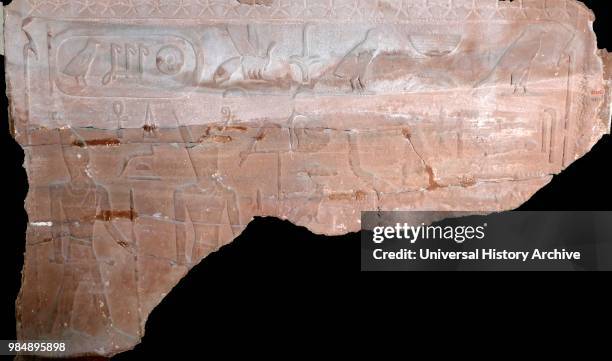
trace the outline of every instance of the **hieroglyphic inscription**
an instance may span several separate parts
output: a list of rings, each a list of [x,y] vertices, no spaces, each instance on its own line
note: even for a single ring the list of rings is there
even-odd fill
[[[286,219],[318,233],[333,235],[359,230],[359,212],[366,210],[422,210],[501,211],[517,207],[585,152],[609,129],[609,119],[600,119],[608,95],[600,57],[596,56],[591,12],[574,0],[311,0],[182,0],[178,1],[68,0],[17,0],[7,9],[7,79],[13,135],[25,149],[31,191],[26,204],[30,217],[23,288],[18,305],[20,339],[67,339],[77,346],[72,353],[110,355],[133,347],[141,339],[147,315],[191,267],[235,238],[254,216],[272,216]]]

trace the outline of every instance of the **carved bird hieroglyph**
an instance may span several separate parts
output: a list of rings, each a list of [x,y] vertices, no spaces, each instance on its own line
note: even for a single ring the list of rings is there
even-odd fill
[[[100,43],[90,39],[86,44],[69,62],[64,68],[62,72],[66,75],[75,78],[78,87],[87,86],[86,77],[95,58]]]

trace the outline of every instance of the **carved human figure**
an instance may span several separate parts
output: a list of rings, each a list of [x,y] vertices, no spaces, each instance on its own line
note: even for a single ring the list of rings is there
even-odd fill
[[[94,245],[94,226],[97,221],[103,222],[107,231],[116,242],[124,246],[130,243],[112,222],[112,207],[107,189],[95,182],[91,177],[88,170],[90,159],[86,144],[71,131],[62,130],[62,155],[70,176],[70,181],[50,185],[50,210],[52,222],[51,226],[53,249],[52,262],[62,264],[62,281],[55,302],[52,324],[53,331],[65,329],[75,329],[82,332],[88,331],[81,329],[87,325],[75,325],[72,321],[77,294],[80,298],[79,302],[87,304],[88,310],[100,310],[97,314],[88,313],[89,318],[99,318],[98,322],[105,324],[109,327],[111,323],[109,307],[103,279],[99,268],[102,261],[97,257]],[[81,297],[89,297],[86,301]]]
[[[233,235],[237,235],[233,228],[240,225],[240,215],[236,193],[222,182],[222,178],[218,173],[218,150],[213,151],[209,150],[198,152],[198,147],[186,149],[196,175],[196,183],[186,185],[176,190],[174,196],[174,202],[176,226],[176,244],[177,262],[181,265],[192,264],[200,259],[217,250],[222,246],[221,228],[229,226]],[[195,238],[189,259],[186,252],[187,236],[187,221],[191,224]]]

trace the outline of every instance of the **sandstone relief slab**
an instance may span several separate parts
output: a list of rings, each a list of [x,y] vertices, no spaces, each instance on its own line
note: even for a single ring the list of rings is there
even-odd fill
[[[25,150],[30,191],[25,204],[29,215],[23,285],[18,302],[18,337],[22,339],[66,339],[74,346],[70,353],[111,355],[132,348],[141,339],[148,314],[194,265],[238,236],[255,215],[288,219],[317,233],[336,235],[359,230],[361,210],[446,210],[492,212],[517,208],[610,131],[609,77],[604,74],[604,52],[598,52],[592,27],[593,15],[581,2],[569,0],[411,0],[138,1],[16,0],[5,9],[6,75],[13,135]]]

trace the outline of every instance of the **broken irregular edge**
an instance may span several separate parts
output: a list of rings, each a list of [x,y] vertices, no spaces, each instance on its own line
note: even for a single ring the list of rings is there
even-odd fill
[[[15,0],[5,11],[6,80],[12,134],[23,148],[30,187],[26,203],[29,219],[22,287],[17,303],[19,340],[67,340],[72,347],[66,355],[111,355],[133,348],[142,338],[147,316],[188,270],[212,252],[234,239],[255,216],[274,216],[330,236],[359,231],[361,210],[432,210],[482,213],[516,209],[610,131],[610,54],[597,48],[592,12],[578,1],[542,0],[504,2],[484,0],[410,2],[379,0],[354,7],[355,1],[339,1],[331,7],[315,2],[246,1],[220,0],[215,7],[188,0],[161,8],[153,1],[134,6],[96,1],[83,3]]]

